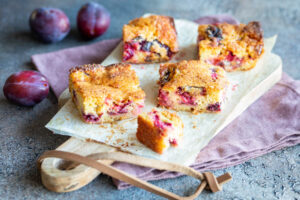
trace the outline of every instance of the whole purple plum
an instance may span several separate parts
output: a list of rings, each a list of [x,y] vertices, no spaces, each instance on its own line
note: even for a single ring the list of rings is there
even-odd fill
[[[92,2],[90,2],[81,7],[81,8],[78,13],[77,18],[77,27],[79,31],[85,38],[92,39],[97,37],[103,34],[108,28],[110,24],[110,14],[106,9],[106,8],[99,4]]]
[[[65,14],[64,12],[59,9],[51,8],[36,8],[31,14],[29,22],[31,30],[37,38],[38,38],[44,42],[48,43],[52,43],[60,41],[64,38],[66,37],[70,30],[70,24],[69,19]]]
[[[40,102],[41,101],[48,95],[49,91],[49,84],[45,77],[43,75],[36,71],[32,71],[28,70],[29,71],[23,71],[13,74],[7,79],[3,88],[4,95],[5,95],[8,100],[16,104],[26,106],[32,106]]]

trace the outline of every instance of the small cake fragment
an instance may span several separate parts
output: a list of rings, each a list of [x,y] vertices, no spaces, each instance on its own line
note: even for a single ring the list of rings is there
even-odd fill
[[[170,145],[175,147],[179,144],[181,139],[183,136],[183,128],[184,126],[181,120],[175,113],[171,113],[167,111],[158,111],[157,109],[153,109],[150,113],[143,113],[138,116],[138,127],[136,135],[138,140],[152,150],[157,153],[162,154]]]
[[[243,24],[235,25],[224,23],[212,25],[199,25],[198,30],[198,49],[199,59],[208,63],[224,68],[227,72],[238,70],[249,70],[253,68],[256,64],[259,59],[262,55],[264,51],[263,31],[260,23],[256,21],[251,21],[247,25]]]
[[[173,18],[166,16],[152,15],[150,16],[137,18],[129,22],[129,24],[123,26],[123,61],[131,63],[154,63],[166,61],[170,60],[174,54],[178,52],[177,34]]]
[[[131,68],[130,64],[115,64],[105,67],[98,64],[91,64],[87,65],[79,66],[70,70],[69,79],[69,89],[72,99],[76,106],[80,114],[83,121],[89,123],[98,123],[96,124],[115,121],[138,116],[144,106],[145,93],[139,86],[139,81],[135,71]]]
[[[160,76],[160,80],[158,82],[159,86],[158,103],[159,106],[178,111],[189,111],[195,114],[203,112],[217,112],[221,111],[224,102],[226,98],[226,91],[229,85],[229,83],[225,75],[225,71],[223,69],[199,60],[191,60],[189,61],[183,61],[176,63],[171,63],[161,64],[159,72]]]

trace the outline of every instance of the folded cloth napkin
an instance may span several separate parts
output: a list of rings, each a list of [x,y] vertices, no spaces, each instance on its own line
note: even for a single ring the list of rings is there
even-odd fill
[[[192,167],[200,171],[219,169],[239,164],[272,151],[300,143],[300,81],[294,80],[284,73],[282,79],[269,91],[253,104],[236,119],[218,134],[199,154]],[[114,39],[95,43],[90,45],[72,48],[44,54],[33,55],[32,60],[39,71],[46,76],[57,98],[68,85],[68,70],[73,66],[90,63],[100,63],[114,48],[120,40]],[[114,163],[113,165],[118,168],[145,180],[154,180],[177,177],[181,174],[171,172],[136,166],[124,163]],[[213,24],[223,22],[235,24],[239,22],[229,15],[218,15],[214,16],[205,16],[195,21],[200,24]],[[119,189],[123,189],[131,186],[114,178],[114,182]]]
[[[192,167],[199,171],[203,171],[219,169],[240,164],[252,158],[260,156],[269,152],[300,143],[300,81],[295,81],[284,73],[282,79],[270,90],[252,105],[217,135],[210,142],[205,148],[200,151],[195,162]],[[120,169],[146,180],[155,180],[167,178],[172,178],[180,176],[178,173],[158,170],[121,163],[114,163],[114,166]],[[113,180],[120,190],[131,186],[126,183],[118,180]]]
[[[82,46],[73,48],[64,49],[59,51],[42,54],[32,55],[32,61],[38,70],[47,78],[50,85],[57,98],[59,98],[60,94],[68,87],[68,77],[69,69],[75,66],[92,63],[101,63],[112,51],[116,47],[120,40],[121,39],[113,39],[109,40],[106,40],[89,45]]]

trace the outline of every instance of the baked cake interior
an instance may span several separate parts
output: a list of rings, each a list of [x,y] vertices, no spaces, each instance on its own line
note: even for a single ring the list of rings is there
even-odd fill
[[[137,137],[139,141],[154,151],[161,154],[167,149],[170,145],[174,147],[178,146],[183,135],[183,124],[180,118],[176,114],[165,111],[159,111],[154,108],[151,112],[147,113],[143,113],[138,116],[138,124]]]
[[[173,18],[165,16],[151,15],[152,16],[138,18],[131,21],[123,27],[123,61],[134,63],[147,63],[160,62],[170,60],[173,55],[178,51],[177,35]]]
[[[137,116],[141,111],[141,109],[144,105],[145,93],[139,86],[139,80],[134,71],[129,64],[116,64],[105,67],[100,65],[92,64],[94,65],[87,65],[76,67],[70,70],[69,88],[71,96],[79,111],[84,121],[90,123],[95,123],[110,122],[123,119]]]
[[[158,83],[160,87],[158,98],[158,104],[163,107],[179,111],[190,111],[194,113],[205,112],[217,112],[221,111],[223,103],[226,98],[226,93],[229,83],[225,76],[225,71],[221,68],[199,61],[195,60],[193,61],[182,61],[178,63],[171,63],[161,64],[159,72],[160,74],[160,79]]]
[[[261,26],[259,22],[254,21],[247,24],[234,25],[223,23],[224,24],[208,25],[200,25],[198,29],[198,49],[199,59],[214,65],[219,66],[223,68],[227,71],[242,70],[248,70],[254,67],[256,63],[263,53],[264,51],[263,32]]]

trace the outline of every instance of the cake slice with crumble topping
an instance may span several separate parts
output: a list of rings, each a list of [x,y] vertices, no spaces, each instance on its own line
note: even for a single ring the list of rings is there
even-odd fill
[[[158,82],[160,88],[158,96],[158,105],[170,109],[178,111],[189,111],[194,113],[205,112],[220,112],[226,96],[226,91],[229,85],[227,78],[225,76],[225,72],[222,68],[197,60],[191,60],[189,61],[183,61],[176,63],[171,63],[161,64],[159,69],[160,79]]]
[[[175,28],[174,19],[167,16],[152,15],[147,17],[141,17],[133,20],[123,27],[123,61],[131,63],[154,63],[166,61],[170,60],[173,55],[178,52],[177,32]]]
[[[209,63],[223,68],[227,71],[244,70],[249,70],[254,67],[264,51],[263,31],[259,22],[254,21],[246,24],[233,25],[224,23],[220,24],[212,25],[199,25],[198,32],[198,49],[199,59]]]
[[[167,111],[158,111],[157,109],[153,109],[150,113],[143,113],[138,116],[138,127],[136,135],[138,140],[145,145],[157,153],[162,154],[170,145],[175,147],[179,144],[181,139],[183,136],[183,124],[181,120],[175,113],[171,113]]]
[[[139,86],[139,81],[135,72],[129,64],[115,64],[105,67],[98,64],[90,64],[76,67],[70,70],[69,79],[69,90],[73,101],[77,107],[80,114],[83,120],[88,123],[98,123],[111,122],[132,117],[136,117],[144,106],[145,93]]]

